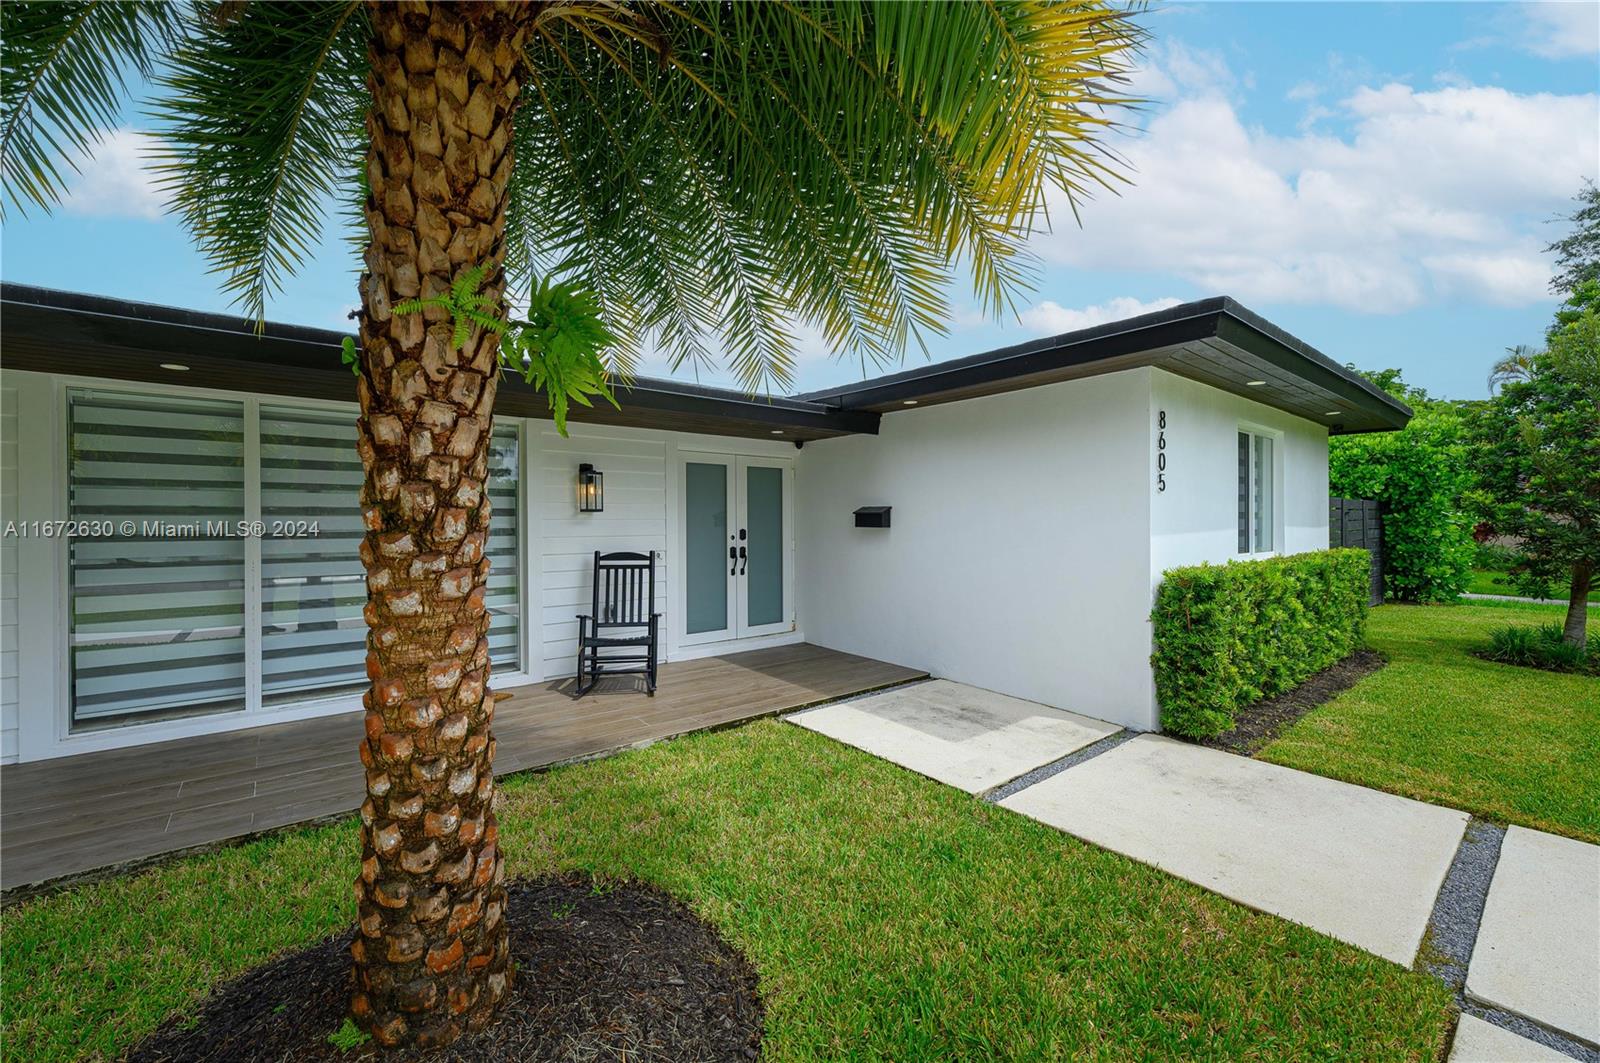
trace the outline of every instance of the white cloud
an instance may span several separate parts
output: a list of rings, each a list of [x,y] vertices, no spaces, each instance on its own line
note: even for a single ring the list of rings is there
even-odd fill
[[[1507,47],[1552,60],[1590,58],[1600,54],[1600,6],[1592,0],[1544,0],[1492,6],[1492,14],[1482,21],[1489,31],[1461,41],[1453,46],[1454,50],[1502,49]]]
[[[1081,308],[1067,308],[1054,301],[1046,300],[1021,312],[1020,317],[1022,324],[1032,332],[1042,335],[1056,335],[1157,311],[1179,304],[1181,300],[1169,297],[1146,301],[1130,297],[1117,297],[1102,303]]]
[[[1306,130],[1283,138],[1245,125],[1226,95],[1230,82],[1210,67],[1188,63],[1189,80],[1169,78],[1183,95],[1151,121],[1144,135],[1121,147],[1135,169],[1133,184],[1119,197],[1103,197],[1081,207],[1083,227],[1060,225],[1033,245],[1046,261],[1087,269],[1133,269],[1175,274],[1205,289],[1257,301],[1319,303],[1367,311],[1396,312],[1444,298],[1470,298],[1517,306],[1544,298],[1550,267],[1538,250],[1550,238],[1542,221],[1563,208],[1600,156],[1600,98],[1590,95],[1517,94],[1496,87],[1446,87],[1423,91],[1399,83],[1356,89],[1336,105],[1349,130],[1342,135]]]
[[[1525,50],[1545,58],[1558,59],[1593,56],[1600,52],[1600,6],[1589,0],[1557,0],[1557,2],[1542,2],[1517,5],[1508,16],[1521,21],[1523,30],[1521,45]]]
[[[79,161],[79,172],[68,181],[70,186],[64,205],[68,211],[84,215],[160,219],[165,211],[165,198],[158,188],[149,158],[153,144],[147,134],[125,127],[109,132],[100,143],[94,146],[90,157]]]
[[[1170,102],[1183,95],[1233,95],[1238,87],[1238,80],[1220,52],[1192,47],[1178,39],[1154,42],[1145,53],[1145,62],[1131,72],[1128,90],[1131,96],[1161,103]]]

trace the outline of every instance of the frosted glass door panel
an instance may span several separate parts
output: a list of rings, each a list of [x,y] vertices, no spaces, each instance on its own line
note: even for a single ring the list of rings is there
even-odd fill
[[[685,466],[685,558],[686,632],[691,635],[725,631],[730,627],[729,606],[729,466],[719,463],[687,462]]]

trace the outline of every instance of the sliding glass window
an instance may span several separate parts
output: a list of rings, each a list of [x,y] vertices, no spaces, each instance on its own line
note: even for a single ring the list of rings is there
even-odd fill
[[[77,390],[69,399],[68,516],[73,521],[112,522],[115,534],[68,537],[68,637],[72,724],[78,730],[141,719],[241,710],[245,707],[247,657],[245,631],[245,540],[226,531],[245,516],[244,413],[241,402],[191,400]]]
[[[261,521],[267,526],[307,533],[263,537],[261,544],[261,608],[262,700],[268,704],[365,688],[365,574],[357,552],[364,532],[358,506],[363,474],[356,447],[355,419],[348,413],[321,409],[297,409],[264,405],[260,409]]]
[[[354,410],[264,401],[202,399],[77,389],[69,391],[68,472],[69,516],[77,521],[113,522],[117,533],[68,540],[69,656],[73,729],[275,706],[357,692],[365,688],[365,588],[358,550],[363,531],[358,508],[363,473],[355,449]],[[492,658],[498,670],[516,670],[521,662],[519,435],[514,423],[494,431],[488,488],[494,511],[488,596]],[[239,534],[241,522],[259,519],[266,535]]]

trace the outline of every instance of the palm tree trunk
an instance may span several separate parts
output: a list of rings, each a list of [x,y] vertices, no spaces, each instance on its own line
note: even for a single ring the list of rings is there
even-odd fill
[[[1576,562],[1572,568],[1568,607],[1563,632],[1564,642],[1582,648],[1587,644],[1587,619],[1588,597],[1593,582],[1594,566],[1589,562]]]
[[[402,298],[439,294],[465,269],[490,264],[484,290],[503,300],[502,260],[517,66],[529,11],[524,5],[369,3],[372,26],[367,206],[370,240],[362,282],[359,448],[364,468],[362,557],[368,579],[367,731],[360,750],[369,793],[361,811],[362,864],[356,888],[360,929],[351,947],[356,971],[351,1014],[382,1045],[439,1045],[489,1021],[511,982],[502,862],[497,835],[485,590],[490,503],[485,485],[497,376],[497,337],[477,331],[461,351],[451,345],[451,325],[437,314],[397,315],[390,308]]]

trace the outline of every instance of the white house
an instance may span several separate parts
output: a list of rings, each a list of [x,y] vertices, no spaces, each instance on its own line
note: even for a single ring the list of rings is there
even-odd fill
[[[1160,724],[1149,664],[1152,588],[1176,565],[1327,547],[1327,436],[1402,427],[1410,411],[1362,379],[1225,297],[796,398],[757,399],[735,392],[642,378],[559,437],[540,397],[515,380],[503,383],[497,413],[492,598],[497,689],[570,675],[593,550],[651,550],[659,556],[667,661],[801,640],[902,665],[1145,730]],[[6,284],[0,292],[0,751],[5,762],[26,761],[351,710],[364,684],[353,388],[336,332],[271,324],[260,337],[241,319]],[[604,511],[579,513],[575,484],[580,463],[603,473]]]

